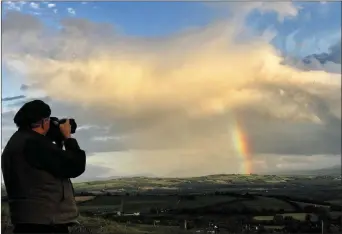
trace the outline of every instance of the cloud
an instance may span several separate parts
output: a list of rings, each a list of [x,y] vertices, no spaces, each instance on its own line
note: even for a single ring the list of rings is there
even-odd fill
[[[49,3],[47,6],[48,8],[52,8],[56,7],[56,4]]]
[[[68,13],[74,15],[76,14],[76,11],[72,8],[67,8]]]
[[[313,62],[313,60],[315,60],[320,64],[322,65],[331,62],[329,63],[341,64],[341,40],[338,41],[338,42],[331,46],[329,48],[327,53],[323,53],[310,55],[308,56],[304,59],[307,64]]]
[[[97,165],[103,164],[112,165],[116,172],[138,171],[142,173],[153,171],[163,174],[171,173],[176,174],[183,170],[190,174],[205,174],[213,172],[238,172],[242,161],[233,139],[238,122],[247,139],[253,158],[263,164],[258,155],[288,155],[305,157],[309,155],[340,155],[341,139],[341,82],[340,75],[319,70],[306,71],[282,63],[283,59],[271,45],[268,38],[250,37],[243,41],[239,40],[240,33],[249,29],[233,21],[214,22],[205,28],[193,29],[164,38],[149,39],[132,37],[118,34],[112,26],[71,18],[61,21],[61,30],[52,33],[38,25],[35,18],[31,19],[32,27],[28,25],[24,33],[30,36],[30,44],[25,40],[14,40],[13,36],[22,27],[19,20],[26,17],[9,15],[4,20],[3,25],[15,25],[3,32],[4,49],[3,58],[5,66],[11,65],[11,71],[17,71],[18,64],[24,65],[21,69],[29,83],[34,83],[47,94],[54,113],[75,117],[81,126],[100,126],[96,128],[85,127],[77,133],[77,137],[90,155],[90,162]],[[296,16],[294,9],[284,8],[283,15]],[[106,161],[100,161],[99,155],[105,155]],[[274,3],[272,10],[279,6]]]
[[[35,9],[39,9],[40,8],[40,4],[39,3],[31,2],[30,5],[31,8]]]
[[[13,1],[15,2],[9,1],[4,2],[4,5],[3,5],[6,10],[17,11],[22,11],[23,6],[27,3],[23,1]]]
[[[275,12],[278,14],[278,20],[283,22],[285,18],[293,18],[297,16],[299,11],[300,7],[291,2],[290,2],[268,1],[270,2],[253,2],[249,4],[241,4],[241,9],[245,12],[250,12],[255,9],[262,13]]]
[[[328,59],[329,61],[339,64],[341,64],[341,38],[337,43],[333,45],[329,48]]]
[[[315,155],[305,156],[283,155],[270,155],[266,154],[264,155],[260,155],[257,160],[254,160],[253,164],[257,163],[260,165],[262,165],[264,170],[268,168],[268,170],[273,172],[282,171],[310,170],[312,170],[324,168],[328,168],[340,164],[340,155]]]
[[[229,12],[234,18],[243,19],[249,14],[254,11],[256,11],[262,14],[269,13],[276,13],[279,21],[283,22],[286,19],[290,19],[296,17],[301,7],[292,2],[284,2],[274,1],[260,2],[254,1],[256,2],[225,2],[205,3],[205,4],[223,11]]]
[[[196,152],[166,151],[141,151],[137,152],[133,151],[128,151],[124,152],[98,153],[88,159],[89,164],[101,167],[106,166],[113,168],[117,175],[147,174],[151,172],[160,176],[171,177],[175,176],[179,177],[196,176],[201,176],[209,174],[234,173],[241,173],[240,166],[243,161],[232,160],[227,157],[223,157],[215,156],[211,158],[213,160],[206,160],[201,157],[194,162],[196,156]],[[315,155],[311,156],[296,155],[262,154],[254,157],[251,161],[254,169],[254,173],[275,173],[280,171],[317,169],[334,166],[340,164],[340,155]],[[163,155],[166,157],[159,157]]]
[[[3,29],[6,34],[17,33],[21,32],[23,33],[32,32],[36,32],[43,29],[43,25],[41,21],[38,19],[30,15],[21,13],[19,12],[11,11],[6,14],[6,20],[4,20]]]
[[[29,85],[23,84],[20,86],[20,90],[23,91],[25,91],[29,89],[31,87]]]
[[[21,95],[17,95],[19,96],[8,97],[2,98],[1,101],[3,102],[15,100],[22,99],[26,97],[27,96]]]
[[[72,180],[73,182],[77,182],[90,181],[98,179],[105,178],[109,176],[113,176],[114,173],[115,175],[115,171],[112,169],[108,167],[103,166],[99,166],[88,164],[87,166],[86,164],[86,169],[84,173],[80,176]]]
[[[119,140],[123,138],[124,137],[118,136],[95,136],[91,139],[94,141],[103,141],[116,140],[118,139]]]
[[[287,58],[285,61],[288,64],[304,70],[322,70],[331,73],[341,74],[341,40],[340,40],[336,43],[335,43],[328,48],[328,52],[321,53],[317,54],[312,54],[307,56],[302,59]]]

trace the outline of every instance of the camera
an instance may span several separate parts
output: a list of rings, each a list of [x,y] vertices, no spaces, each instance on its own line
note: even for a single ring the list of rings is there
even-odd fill
[[[68,119],[67,118],[59,119],[56,117],[50,117],[50,126],[49,130],[46,135],[46,137],[47,137],[58,146],[61,148],[63,147],[64,136],[63,135],[60,130],[60,129],[59,125],[65,123]],[[75,119],[71,118],[70,120],[69,118],[69,122],[71,126],[71,133],[73,134],[76,132],[77,126]]]

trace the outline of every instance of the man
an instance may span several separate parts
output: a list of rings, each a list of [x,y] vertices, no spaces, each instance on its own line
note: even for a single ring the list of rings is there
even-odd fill
[[[68,227],[77,222],[76,220],[79,214],[75,201],[73,188],[70,178],[74,178],[80,175],[85,171],[86,159],[85,151],[81,150],[76,140],[71,137],[71,127],[69,121],[60,125],[60,130],[64,137],[64,150],[56,146],[46,135],[50,127],[50,119],[51,111],[49,106],[41,100],[35,100],[24,104],[14,117],[14,123],[17,125],[18,129],[9,140],[2,154],[2,169],[4,181],[7,192],[12,225],[14,225],[14,229],[13,233],[68,233]]]

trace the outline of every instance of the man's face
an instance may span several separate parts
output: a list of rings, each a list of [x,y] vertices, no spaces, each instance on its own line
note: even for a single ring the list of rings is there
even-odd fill
[[[44,128],[43,127],[44,131],[44,135],[49,131],[50,125],[50,118],[48,117],[49,118],[45,118],[43,121],[43,126]]]

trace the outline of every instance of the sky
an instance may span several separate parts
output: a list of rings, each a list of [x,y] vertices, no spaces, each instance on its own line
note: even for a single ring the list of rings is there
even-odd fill
[[[87,153],[87,169],[82,178],[137,175],[170,176],[194,176],[222,173],[272,173],[284,170],[312,169],[340,165],[341,144],[341,2],[335,2],[166,2],[17,2],[2,2],[2,149],[15,130],[13,116],[23,103],[33,99],[42,99],[50,105],[54,116],[75,118],[79,127],[75,136]]]

